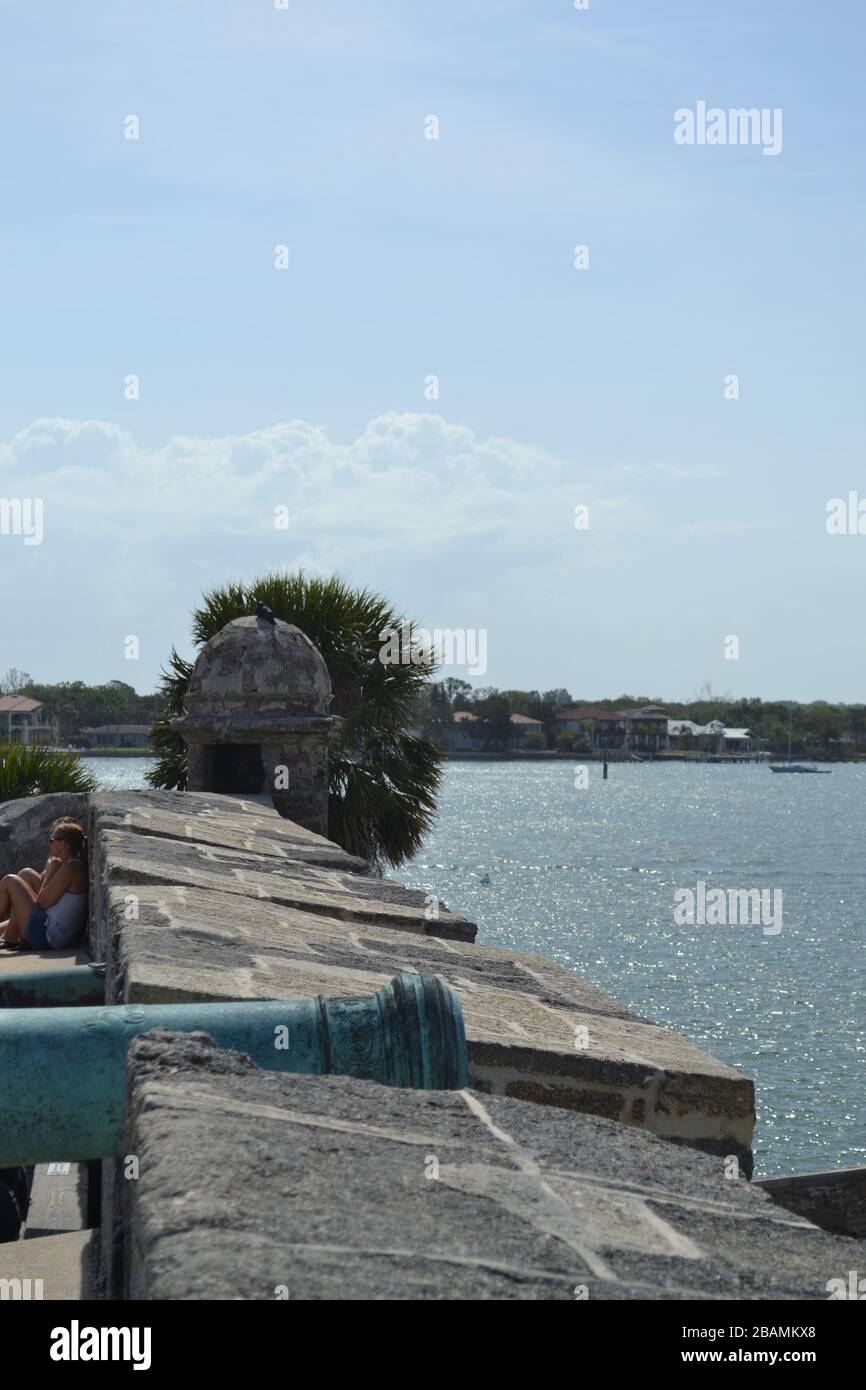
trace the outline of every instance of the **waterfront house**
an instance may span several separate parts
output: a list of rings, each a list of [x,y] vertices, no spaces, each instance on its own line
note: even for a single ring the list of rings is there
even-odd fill
[[[484,740],[476,727],[482,722],[472,711],[457,711],[453,714],[451,727],[438,735],[436,741],[445,749],[452,752],[467,751],[477,752],[484,751]],[[510,715],[511,733],[506,744],[507,750],[518,750],[525,746],[527,738],[534,733],[543,734],[544,728],[543,722],[514,712]]]
[[[577,735],[577,746],[593,750],[620,748],[624,746],[625,734],[625,722],[621,715],[613,711],[589,703],[558,710],[556,718],[558,732],[570,732]]]
[[[23,744],[27,746],[56,744],[58,736],[56,719],[49,707],[37,700],[21,695],[0,695],[0,742]]]
[[[525,745],[527,738],[534,734],[544,734],[544,725],[542,721],[517,713],[511,713],[510,720],[513,731],[509,746],[513,748],[519,748]]]
[[[722,721],[715,719],[704,725],[685,719],[670,719],[667,724],[669,745],[671,750],[682,752],[697,752],[716,755],[724,751],[724,738],[725,730]]]
[[[473,737],[472,725],[478,722],[477,716],[469,711],[455,711],[452,717],[451,729],[443,731],[441,740],[442,746],[451,751],[476,751],[478,746],[477,736]]]
[[[102,726],[81,728],[81,735],[86,738],[90,746],[95,749],[106,748],[150,748],[150,724],[108,724]]]
[[[659,706],[647,706],[634,709],[612,710],[589,704],[583,704],[559,710],[556,721],[558,730],[577,733],[579,748],[581,738],[589,751],[618,751],[653,752],[663,751],[668,745],[668,713]]]
[[[753,753],[758,751],[761,741],[747,728],[726,728],[724,730],[724,752],[729,754],[734,753]]]
[[[675,751],[700,753],[713,755],[754,753],[759,750],[760,741],[748,728],[728,728],[718,719],[711,720],[704,726],[688,720],[668,720],[668,734],[670,748]]]
[[[668,714],[661,706],[646,706],[641,708],[621,710],[617,712],[625,723],[625,747],[627,751],[654,753],[666,750],[668,746]]]

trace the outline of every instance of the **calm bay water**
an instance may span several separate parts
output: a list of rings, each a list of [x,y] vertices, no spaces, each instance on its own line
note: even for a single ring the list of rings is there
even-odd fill
[[[458,763],[448,764],[436,825],[418,858],[394,876],[437,896],[478,923],[480,941],[546,955],[585,977],[635,1011],[675,1030],[755,1079],[757,1096],[756,1171],[765,1174],[866,1164],[864,940],[866,936],[866,864],[863,841],[866,766],[836,765],[829,777],[774,775],[763,765],[614,764],[605,783],[599,765],[590,765],[588,789],[574,788],[574,764]],[[782,889],[782,931],[765,937],[760,926],[675,926],[674,893],[700,881],[711,887]]]
[[[574,790],[575,763],[456,763],[447,765],[436,824],[417,860],[391,875],[437,896],[479,924],[479,939],[489,944],[546,955],[587,978],[633,1010],[675,1030],[755,1079],[757,1096],[756,1171],[765,1174],[866,1164],[866,1125],[863,1098],[866,1063],[866,993],[863,980],[866,933],[866,862],[863,851],[866,766],[838,765],[826,777],[774,775],[764,766],[615,764],[603,783],[599,766],[590,764],[588,789]],[[782,930],[778,936],[764,936],[760,925],[677,926],[673,917],[675,890],[695,887],[700,879],[709,887],[782,890]],[[89,763],[104,787],[142,787],[149,759],[97,759]]]
[[[138,757],[105,757],[97,756],[82,759],[83,765],[90,774],[95,777],[101,789],[132,790],[148,787],[146,777],[149,770],[155,766],[156,760],[152,758]]]

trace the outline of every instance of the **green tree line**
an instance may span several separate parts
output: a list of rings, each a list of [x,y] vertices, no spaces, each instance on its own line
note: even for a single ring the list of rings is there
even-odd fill
[[[54,684],[35,681],[26,673],[11,668],[0,681],[0,693],[21,695],[43,702],[59,722],[59,737],[61,742],[78,742],[81,729],[109,724],[152,724],[159,712],[161,701],[157,694],[139,695],[132,686],[118,680],[96,685],[89,685],[82,681],[63,682]],[[86,742],[86,736],[81,736],[81,742]]]
[[[592,700],[574,697],[564,687],[552,690],[500,690],[494,687],[476,687],[465,681],[452,678],[428,684],[418,701],[415,714],[427,737],[437,742],[457,711],[468,710],[480,720],[475,729],[484,747],[504,746],[510,731],[510,714],[519,713],[542,722],[545,732],[528,740],[527,745],[552,749],[579,745],[580,739],[562,732],[556,724],[557,710],[587,703],[609,710],[656,705],[666,710],[671,719],[688,719],[702,726],[717,718],[728,727],[747,728],[774,754],[787,754],[790,710],[792,753],[806,756],[843,757],[866,755],[866,705],[825,702],[764,701],[758,697],[731,699],[710,696],[687,702],[666,701],[657,696],[624,694],[617,697]]]

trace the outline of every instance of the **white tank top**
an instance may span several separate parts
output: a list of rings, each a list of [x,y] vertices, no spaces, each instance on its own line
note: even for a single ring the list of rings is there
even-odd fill
[[[87,916],[88,892],[85,888],[84,892],[77,893],[67,890],[55,904],[45,910],[47,919],[46,934],[50,946],[56,949],[72,945],[80,935]],[[70,858],[68,862],[84,863],[80,858]]]

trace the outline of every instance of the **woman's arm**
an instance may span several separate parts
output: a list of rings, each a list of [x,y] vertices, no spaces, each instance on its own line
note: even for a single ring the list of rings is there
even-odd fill
[[[44,908],[48,908],[56,904],[69,888],[71,884],[74,872],[74,866],[55,860],[53,868],[49,860],[42,888],[36,898],[37,905]]]
[[[41,875],[41,881],[43,888],[60,867],[62,863],[61,859],[56,856],[48,858]]]

